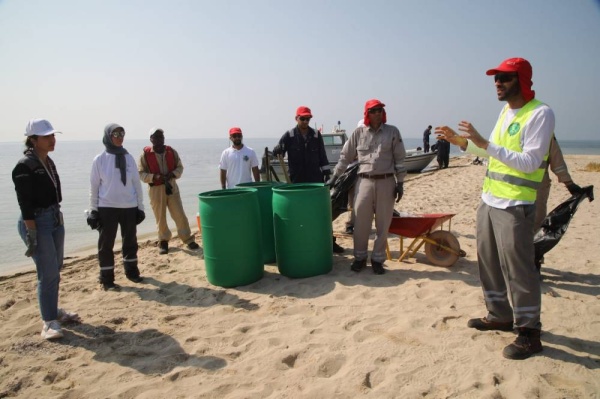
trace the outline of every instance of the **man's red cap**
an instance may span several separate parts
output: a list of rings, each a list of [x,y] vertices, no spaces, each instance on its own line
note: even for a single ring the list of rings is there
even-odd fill
[[[232,127],[229,131],[229,135],[238,134],[242,134],[242,132],[241,128],[237,127]]]
[[[380,101],[377,99],[370,99],[372,100],[368,100],[365,104],[364,111],[364,117],[363,115],[364,120],[363,122],[365,126],[370,126],[369,112],[368,114],[369,109],[379,107],[385,107],[385,104]],[[382,123],[386,123],[387,121],[387,117],[385,109],[383,109],[382,114],[383,112]]]
[[[296,116],[307,116],[312,118],[311,109],[305,106],[301,106],[299,107],[298,107],[296,112]]]
[[[521,91],[525,101],[529,101],[535,97],[535,91],[531,90],[533,84],[532,79],[532,68],[530,63],[526,59],[520,58],[510,58],[505,60],[497,67],[486,72],[486,75],[495,75],[504,72],[516,72],[518,76]]]

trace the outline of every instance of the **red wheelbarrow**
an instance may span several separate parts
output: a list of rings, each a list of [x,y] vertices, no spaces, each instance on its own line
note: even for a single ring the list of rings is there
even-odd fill
[[[428,260],[434,265],[446,267],[451,267],[461,257],[467,256],[465,251],[461,250],[458,240],[450,231],[451,223],[451,218],[456,214],[418,214],[407,216],[394,216],[389,229],[389,233],[400,236],[400,256],[397,261],[401,261],[414,256],[421,246],[425,245],[425,253]],[[405,251],[403,248],[403,237],[414,238],[414,239]],[[391,260],[389,245],[387,245],[387,259]],[[443,230],[443,224],[448,221],[448,230]]]

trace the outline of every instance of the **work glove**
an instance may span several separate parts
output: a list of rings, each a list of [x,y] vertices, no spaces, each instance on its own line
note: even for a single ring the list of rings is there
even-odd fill
[[[331,188],[333,187],[338,178],[335,174],[334,175],[330,175],[332,176],[326,181],[325,185]]]
[[[136,220],[136,225],[138,225],[143,222],[145,218],[145,214],[143,210],[137,209]]]
[[[398,203],[403,196],[403,182],[397,182],[396,184],[395,191],[395,195],[396,201],[394,202]]]
[[[282,146],[278,144],[273,149],[272,153],[274,156],[283,155],[283,150]]]
[[[165,180],[164,186],[165,184],[166,195],[171,195],[173,194],[173,190],[172,186],[168,180]]]
[[[37,245],[37,233],[36,229],[27,229],[25,240],[27,248],[25,254],[28,258],[34,255],[36,251]]]
[[[574,195],[579,194],[583,192],[583,189],[578,185],[572,182],[566,186],[571,195]]]
[[[102,227],[98,211],[94,210],[92,210],[89,214],[87,218],[87,223],[91,228],[93,230],[98,230]]]

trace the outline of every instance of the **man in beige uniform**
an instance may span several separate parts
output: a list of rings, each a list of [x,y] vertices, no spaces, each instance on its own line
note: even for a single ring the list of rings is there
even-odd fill
[[[357,127],[342,150],[341,155],[332,177],[327,184],[332,186],[337,178],[346,170],[349,164],[356,160],[359,162],[358,179],[356,183],[354,203],[355,221],[353,238],[355,259],[351,266],[351,270],[358,272],[365,268],[368,255],[368,241],[374,214],[377,236],[375,240],[371,257],[371,263],[374,274],[384,274],[383,262],[386,258],[386,248],[387,236],[394,209],[394,199],[398,202],[403,196],[403,182],[407,172],[404,163],[406,152],[399,130],[394,126],[386,124],[385,105],[375,98],[366,102],[364,112],[364,127]]]
[[[548,166],[557,177],[559,182],[564,184],[572,195],[581,191],[581,187],[574,183],[570,175],[560,147],[555,137],[553,137],[550,145],[548,162],[544,176],[535,201],[536,211],[534,225],[534,232],[537,232],[540,228],[544,219],[547,214],[547,204],[551,183],[551,181],[548,170]]]
[[[177,232],[179,237],[189,249],[194,250],[199,248],[191,232],[189,222],[184,211],[176,179],[180,178],[183,172],[183,166],[177,152],[169,146],[164,146],[164,133],[162,129],[151,129],[150,134],[150,140],[153,145],[145,148],[139,160],[138,167],[141,181],[149,184],[149,196],[152,209],[157,223],[159,244],[159,254],[168,254],[168,241],[173,236],[167,224],[166,208],[177,226]]]

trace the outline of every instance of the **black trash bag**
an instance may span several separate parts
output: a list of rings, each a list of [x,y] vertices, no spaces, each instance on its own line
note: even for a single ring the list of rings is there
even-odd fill
[[[542,223],[541,227],[536,233],[534,237],[535,257],[536,265],[540,265],[542,259],[545,253],[549,252],[553,247],[557,245],[560,240],[565,233],[571,220],[575,213],[580,203],[587,198],[590,202],[594,200],[593,190],[593,186],[587,186],[582,188],[581,192],[574,195],[559,205],[546,216]]]
[[[354,165],[349,166],[343,174],[338,178],[330,189],[330,194],[332,210],[332,221],[336,220],[340,215],[348,210],[348,193],[355,185],[357,179],[359,163],[355,163]]]

